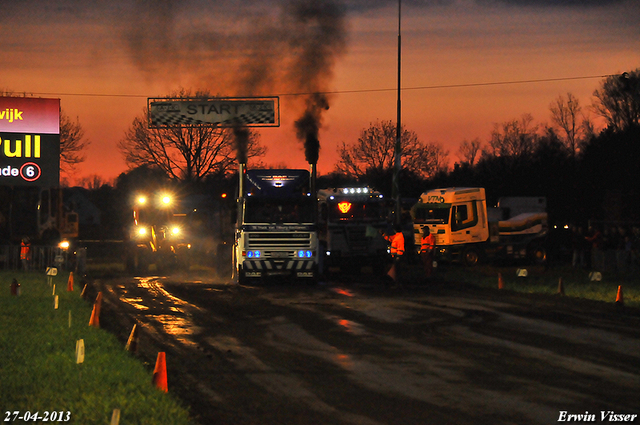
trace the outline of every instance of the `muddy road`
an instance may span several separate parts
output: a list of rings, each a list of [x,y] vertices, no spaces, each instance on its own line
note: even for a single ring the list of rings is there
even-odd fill
[[[92,292],[104,292],[102,325],[125,342],[135,322],[141,330],[137,353],[152,369],[158,351],[166,351],[169,389],[189,405],[194,420],[201,424],[521,424],[551,424],[575,414],[595,415],[595,423],[604,422],[601,412],[640,414],[640,315],[636,310],[616,309],[614,305],[560,297],[536,296],[441,283],[390,288],[362,277],[315,286],[274,285],[241,286],[211,277],[210,272],[191,273],[166,277],[99,279],[92,282]]]

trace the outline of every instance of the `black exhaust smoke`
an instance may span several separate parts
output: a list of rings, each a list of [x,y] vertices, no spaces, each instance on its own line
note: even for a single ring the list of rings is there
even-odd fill
[[[236,20],[250,19],[244,27],[248,30],[230,35],[208,27],[193,27],[180,25],[188,8],[170,0],[133,0],[134,14],[130,19],[123,34],[132,60],[145,74],[154,78],[163,73],[169,79],[176,66],[206,86],[208,91],[243,97],[270,95],[274,93],[304,93],[302,108],[304,112],[296,122],[296,131],[304,144],[307,161],[317,163],[319,150],[318,132],[321,127],[321,113],[328,108],[328,99],[320,93],[328,93],[335,63],[346,49],[346,0],[280,0],[274,3],[280,6],[276,19],[271,16],[244,16],[240,7],[238,16],[232,15]],[[233,130],[239,163],[247,163],[248,133],[238,127]],[[227,55],[239,53],[245,58],[238,68],[221,67]],[[230,69],[221,75],[219,69]],[[300,111],[302,106],[298,104],[293,107]],[[236,93],[227,93],[230,89]]]
[[[240,164],[246,164],[248,160],[248,152],[249,130],[247,127],[243,127],[239,125],[235,125],[233,128],[233,133],[236,151],[237,162]]]
[[[297,136],[303,143],[307,162],[316,165],[319,158],[320,145],[318,136],[321,125],[322,112],[329,109],[329,102],[326,94],[328,83],[332,75],[336,57],[344,51],[345,43],[345,8],[340,2],[333,0],[291,0],[291,14],[299,27],[298,36],[292,40],[292,47],[299,51],[289,76],[296,82],[299,89],[311,94],[307,96],[304,114],[294,123]]]
[[[325,95],[315,93],[307,101],[307,107],[302,117],[295,122],[296,134],[299,140],[303,141],[306,161],[311,164],[317,164],[319,157],[320,144],[318,135],[321,124],[321,115],[322,111],[327,110],[329,106]]]

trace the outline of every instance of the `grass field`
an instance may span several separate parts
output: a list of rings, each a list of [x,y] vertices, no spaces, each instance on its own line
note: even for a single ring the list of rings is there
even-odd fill
[[[444,265],[439,272],[440,276],[446,280],[472,284],[489,288],[498,288],[499,279],[497,273],[501,274],[505,290],[518,292],[554,295],[558,294],[560,278],[562,281],[562,287],[566,297],[582,298],[610,303],[615,303],[619,286],[622,286],[623,301],[625,306],[640,308],[640,275],[634,274],[602,273],[601,281],[591,281],[589,272],[584,270],[576,270],[564,265],[547,268],[541,266],[499,267],[482,265],[477,267],[469,268],[458,265]],[[518,269],[526,271],[526,277],[518,276]]]
[[[54,289],[48,282],[44,272],[0,271],[0,412],[2,421],[9,419],[13,424],[13,412],[44,415],[48,412],[50,421],[56,417],[56,422],[66,422],[68,411],[70,419],[67,423],[82,424],[109,424],[114,409],[120,409],[120,424],[190,424],[187,410],[170,394],[165,393],[152,386],[152,371],[124,349],[114,336],[103,330],[88,326],[93,304],[80,298],[81,287],[75,282],[74,292],[67,292],[68,272],[54,277],[55,293],[58,297],[58,308],[55,309]],[[85,356],[83,363],[76,363],[76,341],[84,340]],[[20,295],[11,295],[10,286],[14,277],[20,285]]]

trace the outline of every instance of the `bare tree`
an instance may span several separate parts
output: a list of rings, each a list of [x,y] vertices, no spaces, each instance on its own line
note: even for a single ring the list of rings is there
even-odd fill
[[[85,188],[89,190],[96,190],[100,189],[103,185],[108,185],[115,186],[114,182],[110,182],[103,179],[103,177],[96,174],[91,174],[91,175],[83,177],[80,179],[77,185],[81,187]]]
[[[140,117],[136,117],[118,146],[128,165],[132,168],[145,165],[159,168],[169,177],[189,182],[199,182],[209,175],[224,175],[235,168],[237,153],[232,129],[207,126],[161,128],[148,128],[148,113],[146,109]],[[257,133],[248,130],[247,135],[246,157],[249,159],[263,156],[267,150],[259,142]],[[183,91],[169,97],[190,97],[190,93]],[[196,93],[195,98],[205,98],[210,97],[207,93]]]
[[[593,94],[595,98],[593,103],[593,107],[597,114],[601,116],[606,120],[608,127],[615,131],[622,131],[633,125],[640,125],[640,68],[633,71],[619,75],[613,75],[606,78],[602,83],[600,89],[595,90]]]
[[[60,166],[62,171],[68,174],[75,172],[77,165],[85,161],[86,157],[83,152],[91,142],[84,138],[85,134],[77,116],[74,122],[73,120],[61,110],[60,117]]]
[[[394,168],[394,150],[396,138],[396,124],[391,121],[378,121],[362,131],[358,141],[353,145],[342,144],[338,149],[340,159],[336,165],[336,171],[351,177],[360,178],[370,172],[384,173]],[[401,141],[403,156],[403,168],[423,177],[430,177],[442,169],[446,168],[448,152],[443,149],[438,143],[424,143],[419,140],[415,132],[407,130],[403,127],[401,133]]]
[[[520,119],[515,119],[498,124],[494,124],[489,143],[489,147],[483,151],[483,155],[500,157],[523,158],[529,157],[533,153],[536,144],[539,139],[538,130],[539,125],[533,125],[533,117],[528,113],[522,115]]]
[[[587,117],[582,114],[582,108],[577,98],[571,93],[567,93],[566,100],[563,96],[559,96],[555,101],[550,104],[550,108],[552,124],[552,128],[560,135],[560,139],[568,149],[572,156],[575,156],[586,139],[593,131],[593,125]]]
[[[477,158],[481,150],[482,143],[479,138],[476,138],[470,141],[465,139],[461,143],[459,147],[457,155],[461,162],[467,164],[471,166],[474,165]]]

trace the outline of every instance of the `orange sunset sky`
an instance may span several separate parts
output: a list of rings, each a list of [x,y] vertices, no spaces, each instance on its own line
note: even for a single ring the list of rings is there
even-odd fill
[[[147,98],[164,96],[181,88],[209,90],[213,95],[228,96],[258,95],[280,97],[281,127],[257,129],[268,150],[264,163],[306,168],[301,142],[296,139],[293,123],[301,114],[303,87],[290,83],[304,72],[294,66],[287,46],[302,41],[305,32],[291,22],[290,11],[305,0],[173,1],[0,0],[0,89],[42,97],[60,98],[63,111],[73,118],[78,117],[91,144],[72,181],[95,174],[109,181],[128,168],[116,146],[135,117],[141,115],[147,104]],[[537,124],[549,122],[549,104],[560,95],[572,92],[586,108],[604,76],[640,68],[640,0],[456,0],[402,1],[402,123],[423,141],[442,143],[453,163],[460,142],[478,137],[486,142],[494,125],[530,113]],[[318,169],[322,175],[333,170],[340,142],[354,143],[361,131],[377,120],[396,120],[398,1],[316,0],[308,3],[338,10],[336,30],[343,43],[329,54],[313,88],[331,92],[330,109],[324,113],[319,136],[321,147]],[[250,89],[239,82],[249,66],[265,72],[262,82]],[[336,41],[327,37],[327,45]]]

